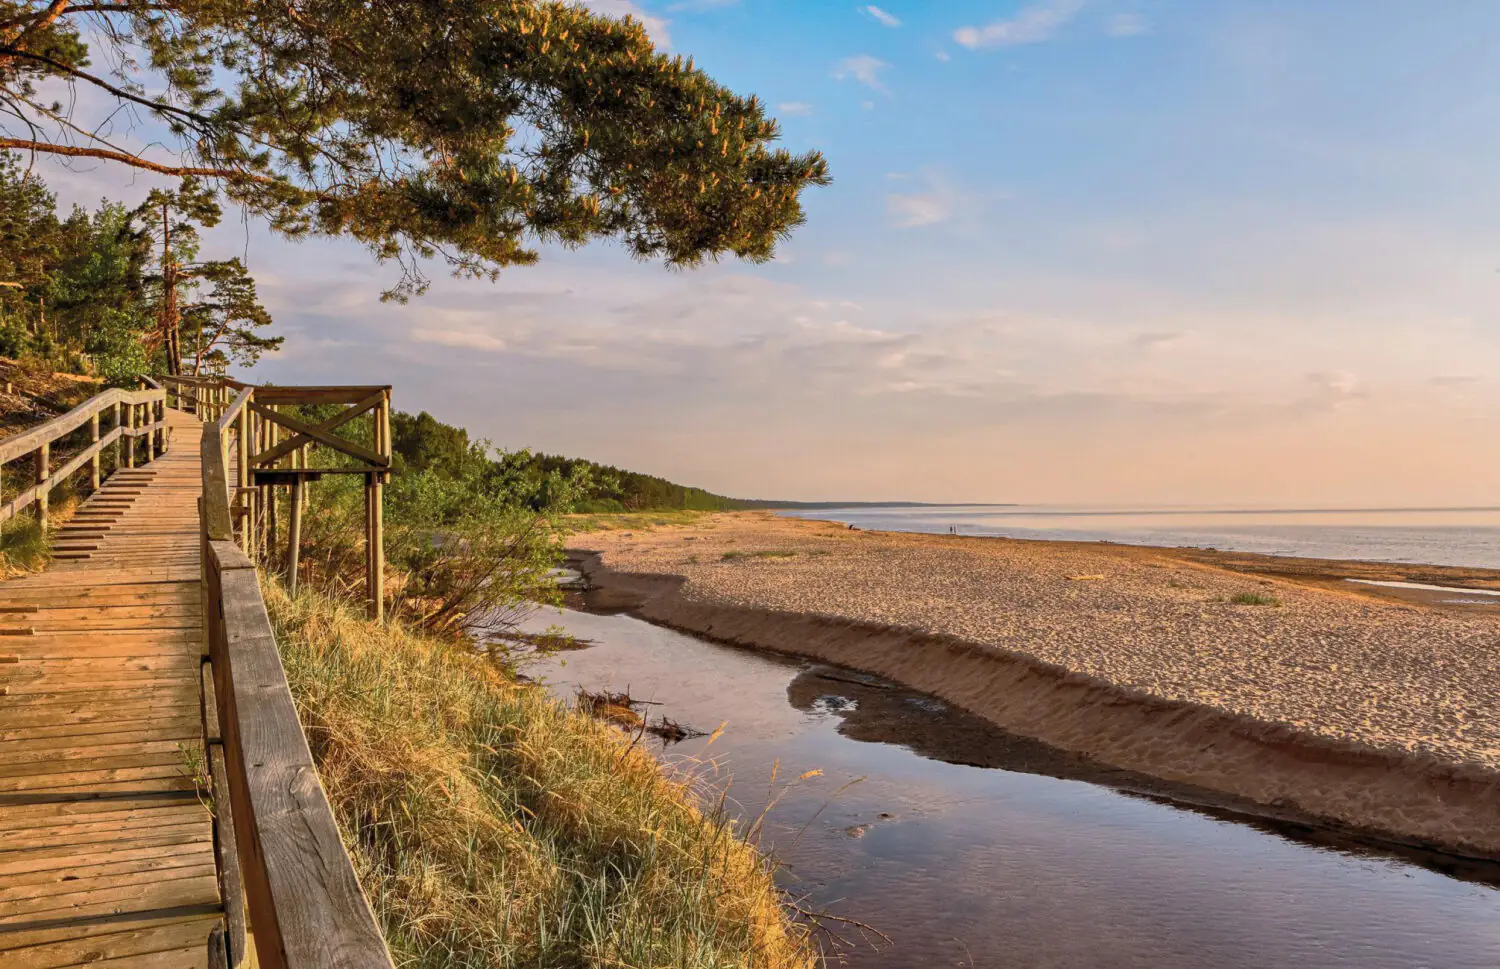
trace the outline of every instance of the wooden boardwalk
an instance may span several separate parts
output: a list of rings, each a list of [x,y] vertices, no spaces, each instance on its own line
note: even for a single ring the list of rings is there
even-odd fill
[[[202,757],[201,666],[204,651],[198,503],[202,490],[199,443],[203,427],[195,417],[169,410],[170,450],[153,462],[114,473],[55,537],[55,564],[43,573],[0,583],[0,966],[10,969],[83,965],[153,969],[207,965],[207,936],[222,916],[215,866],[211,820],[191,773]]]

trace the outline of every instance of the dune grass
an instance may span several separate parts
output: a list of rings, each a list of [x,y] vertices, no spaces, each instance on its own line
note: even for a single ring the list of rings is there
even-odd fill
[[[1229,599],[1230,603],[1237,605],[1254,606],[1281,606],[1280,601],[1276,597],[1264,594],[1251,592],[1237,593]]]
[[[8,576],[40,571],[50,562],[49,540],[33,515],[25,514],[16,517],[0,526],[0,576]]]
[[[739,838],[724,812],[700,808],[688,787],[670,778],[622,733],[561,706],[540,689],[517,684],[506,670],[455,647],[390,626],[377,626],[324,598],[305,592],[293,602],[278,585],[265,589],[288,674],[319,769],[358,872],[400,965],[412,967],[692,967],[696,969],[811,967],[818,964],[806,929],[789,921],[767,861]]]
[[[696,524],[714,512],[692,510],[659,510],[655,511],[579,513],[564,516],[561,523],[569,534],[580,534],[594,531],[637,530],[648,530],[655,527]]]

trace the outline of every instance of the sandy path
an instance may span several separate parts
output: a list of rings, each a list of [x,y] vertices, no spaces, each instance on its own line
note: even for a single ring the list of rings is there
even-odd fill
[[[1009,650],[1167,700],[1184,701],[1329,738],[1490,770],[1500,769],[1500,613],[1444,611],[1219,569],[1166,550],[849,531],[841,526],[745,513],[709,516],[690,526],[587,533],[569,544],[602,552],[604,564],[613,570],[686,576],[683,601],[803,614],[897,627]],[[1273,596],[1278,606],[1233,604],[1244,592]]]

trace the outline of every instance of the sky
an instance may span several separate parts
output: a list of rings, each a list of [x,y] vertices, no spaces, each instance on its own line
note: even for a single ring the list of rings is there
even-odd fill
[[[1337,507],[1500,505],[1500,57],[1500,5],[1488,0],[1040,0],[888,0],[876,6],[827,0],[590,0],[598,12],[643,18],[657,45],[683,54],[737,92],[759,94],[781,121],[787,147],[825,152],[835,182],[805,194],[808,222],[768,265],[728,262],[687,272],[634,262],[609,243],[573,252],[545,249],[540,265],[506,270],[498,283],[435,277],[430,293],[403,306],[379,302],[396,274],[349,240],[286,241],[231,216],[205,254],[245,257],[288,344],[248,377],[287,383],[393,383],[397,409],[429,412],[496,444],[590,458],[740,497],[1157,505]],[[104,165],[47,163],[43,174],[64,201],[130,200],[153,184]]]

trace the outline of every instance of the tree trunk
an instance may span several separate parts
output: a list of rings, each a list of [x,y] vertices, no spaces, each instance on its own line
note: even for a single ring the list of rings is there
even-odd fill
[[[165,354],[168,374],[175,376],[182,376],[182,366],[179,336],[179,314],[177,298],[178,268],[172,256],[171,245],[170,210],[167,202],[162,205],[163,225],[162,285],[163,289],[159,324],[163,349]]]

